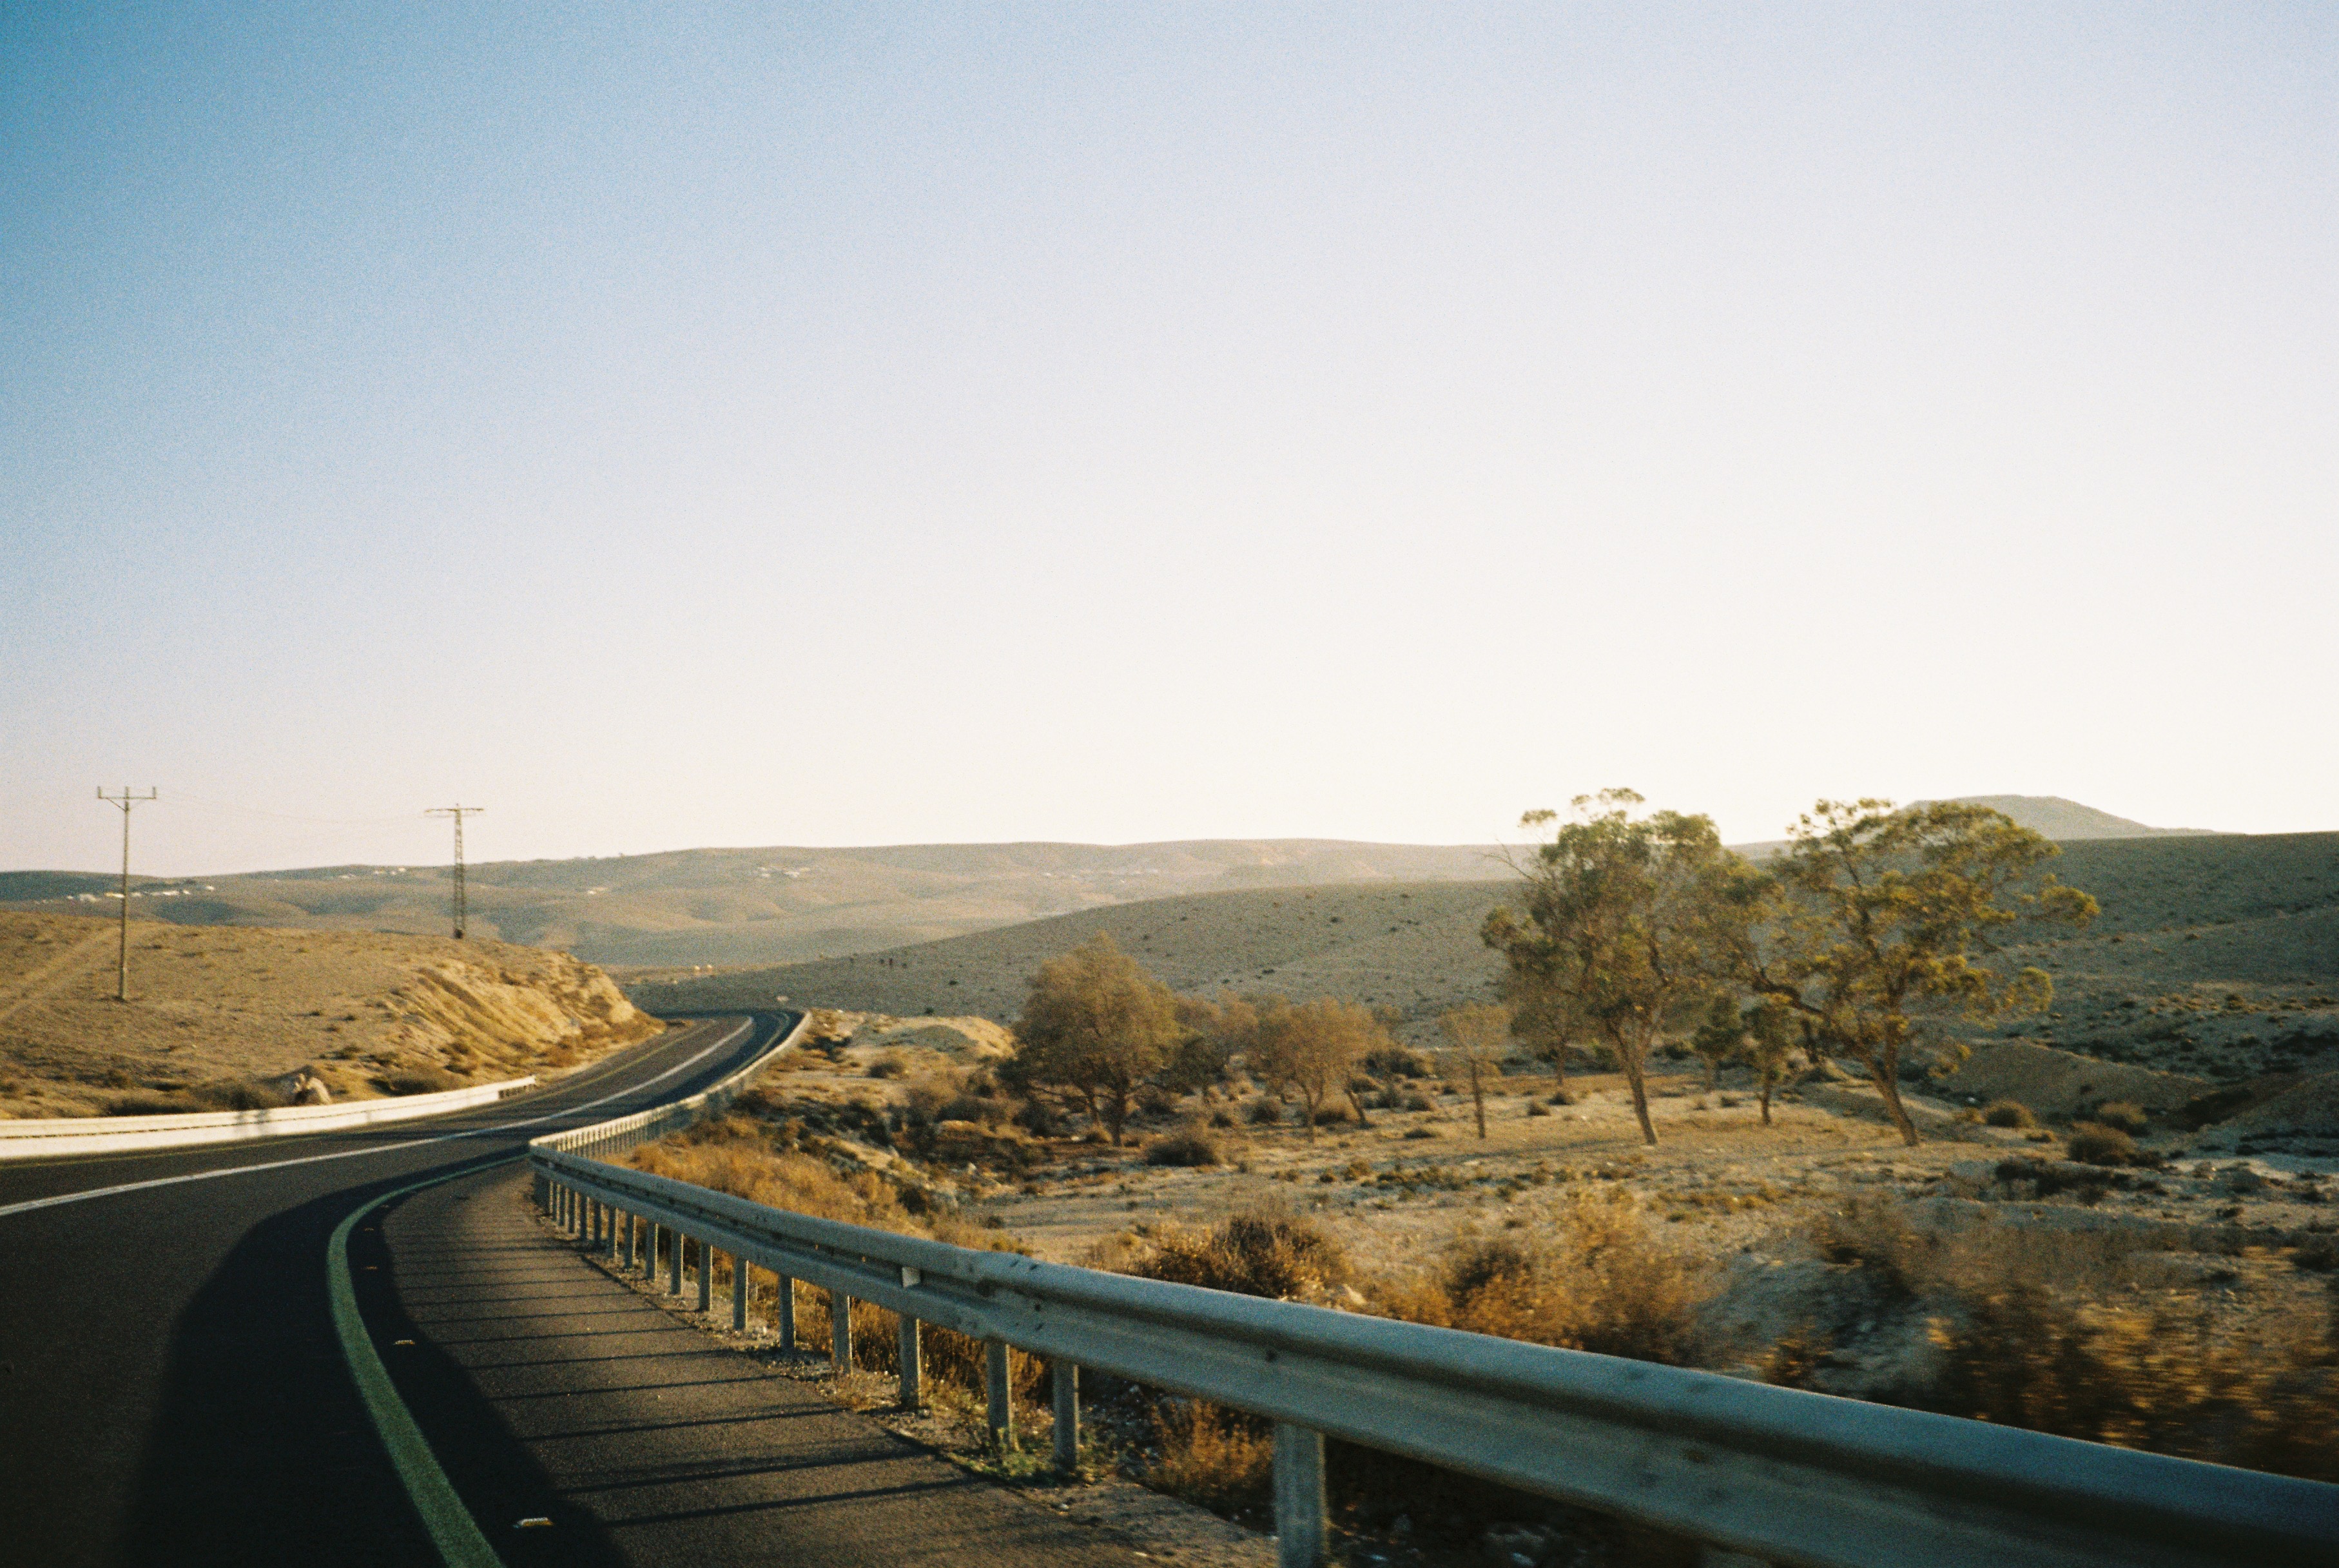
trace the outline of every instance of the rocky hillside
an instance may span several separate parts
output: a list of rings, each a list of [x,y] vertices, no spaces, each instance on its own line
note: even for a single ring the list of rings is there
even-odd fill
[[[559,1073],[656,1033],[663,1025],[634,1006],[600,970],[569,955],[497,942],[397,935],[132,923],[130,1002],[114,1001],[117,925],[110,920],[0,912],[0,1114],[22,1117],[193,1109],[269,1091],[258,1084],[310,1068],[336,1100]]]

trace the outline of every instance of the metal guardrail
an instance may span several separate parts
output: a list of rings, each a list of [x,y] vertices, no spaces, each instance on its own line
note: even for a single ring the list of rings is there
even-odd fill
[[[184,1147],[341,1129],[430,1116],[490,1103],[538,1083],[532,1075],[510,1080],[418,1095],[350,1101],[334,1105],[282,1107],[265,1109],[130,1116],[0,1120],[0,1160],[65,1157],[96,1152]]]
[[[900,1315],[903,1403],[918,1403],[918,1325],[928,1322],[989,1343],[991,1426],[1009,1441],[1007,1347],[1049,1358],[1055,1367],[1058,1466],[1077,1457],[1077,1369],[1084,1366],[1273,1419],[1278,1557],[1289,1568],[1320,1562],[1325,1538],[1323,1441],[1328,1435],[1661,1527],[1767,1562],[1843,1568],[1943,1568],[1971,1563],[2139,1568],[2339,1563],[2339,1487],[1658,1366],[982,1252],[807,1217],[611,1164],[601,1158],[656,1136],[662,1110],[537,1140],[529,1155],[541,1202],[585,1246],[656,1274],[658,1230],[667,1233],[667,1290],[681,1293],[685,1242],[697,1242],[697,1306],[711,1305],[710,1246],[729,1253],[736,1283],[751,1263],[779,1276],[779,1331],[793,1345],[794,1281],[830,1291],[839,1364],[850,1365],[850,1302],[863,1299]],[[745,1326],[748,1294],[734,1286],[731,1321]]]

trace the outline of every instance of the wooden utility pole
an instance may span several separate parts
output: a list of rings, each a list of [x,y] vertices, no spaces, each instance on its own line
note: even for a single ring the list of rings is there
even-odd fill
[[[129,920],[130,814],[135,804],[157,799],[158,791],[152,787],[145,796],[137,796],[125,785],[119,795],[108,796],[101,785],[96,791],[97,798],[118,806],[123,815],[123,850],[120,891],[121,902],[116,1001],[126,1002],[127,946]]]
[[[425,814],[452,817],[453,840],[452,922],[455,940],[464,939],[467,921],[467,898],[463,842],[463,819],[466,815],[482,814],[486,808],[457,805],[447,808],[430,808]]]

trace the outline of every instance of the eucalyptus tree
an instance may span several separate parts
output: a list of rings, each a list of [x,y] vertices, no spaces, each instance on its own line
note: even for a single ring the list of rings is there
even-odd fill
[[[2038,869],[2061,851],[2052,842],[1991,808],[1949,801],[1895,808],[1890,801],[1820,802],[1791,828],[1787,849],[1765,867],[1774,897],[1742,951],[1741,984],[1792,1011],[1818,1048],[1864,1066],[1906,1143],[1920,1141],[1898,1090],[1904,1060],[1929,1024],[1958,1020],[1978,1021],[2047,1007],[2053,984],[2044,970],[1997,962],[2008,929],[2028,919],[2081,928],[2099,912],[2096,899]],[[1962,1046],[1943,1048],[1961,1059]]]
[[[1069,953],[1045,962],[1032,978],[1024,1008],[1013,1029],[1018,1041],[1013,1074],[1026,1084],[1081,1101],[1094,1122],[1107,1129],[1118,1146],[1139,1092],[1171,1064],[1173,1052],[1187,1034],[1170,991],[1102,933]]]
[[[1515,984],[1545,987],[1612,1050],[1627,1080],[1643,1139],[1657,1142],[1647,1103],[1646,1062],[1664,1031],[1701,1008],[1717,988],[1731,981],[1751,943],[1747,927],[1761,912],[1765,883],[1743,859],[1723,847],[1711,817],[1664,811],[1635,816],[1643,797],[1629,790],[1613,789],[1574,800],[1573,816],[1520,867],[1519,912],[1499,906],[1482,926],[1482,939],[1505,954]],[[1557,820],[1557,813],[1536,810],[1522,818],[1522,826],[1538,827]]]

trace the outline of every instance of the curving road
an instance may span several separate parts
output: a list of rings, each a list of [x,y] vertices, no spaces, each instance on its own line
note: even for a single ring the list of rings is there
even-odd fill
[[[528,1138],[669,1100],[722,1076],[793,1021],[786,1014],[691,1023],[541,1091],[443,1118],[226,1147],[92,1157],[0,1167],[0,1563],[54,1565],[89,1563],[425,1564],[439,1559],[380,1440],[336,1336],[328,1292],[327,1242],[343,1218],[392,1191],[434,1177],[503,1166],[502,1181]],[[400,1308],[363,1243],[378,1228],[354,1238],[359,1300],[368,1319]],[[473,1462],[493,1464],[472,1434]],[[463,1435],[430,1431],[433,1445]]]

